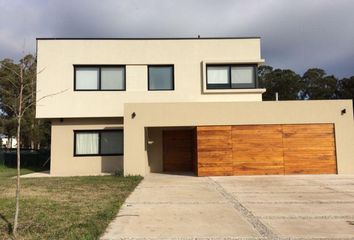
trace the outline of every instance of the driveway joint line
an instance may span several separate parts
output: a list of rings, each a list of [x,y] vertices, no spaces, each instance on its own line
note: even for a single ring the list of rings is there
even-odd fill
[[[312,201],[308,200],[310,201],[264,201],[260,202],[252,201],[243,201],[244,204],[281,204],[354,204],[354,201]]]
[[[353,215],[349,215],[345,216],[258,216],[258,218],[263,219],[330,219],[328,220],[335,219],[353,219],[354,217]]]
[[[266,238],[260,237],[238,237],[227,236],[223,237],[121,237],[118,239],[123,240],[267,240]],[[111,240],[113,239],[107,238],[101,238],[101,240]]]
[[[125,206],[126,205],[210,205],[223,204],[228,202],[226,201],[208,202],[200,202],[197,201],[193,202],[126,202]]]
[[[333,185],[324,184],[320,182],[317,180],[309,180],[309,182],[316,182],[319,186],[323,188],[331,191],[337,194],[339,193],[342,194],[349,196],[352,196],[353,191],[341,191],[336,189],[332,187],[331,186]]]

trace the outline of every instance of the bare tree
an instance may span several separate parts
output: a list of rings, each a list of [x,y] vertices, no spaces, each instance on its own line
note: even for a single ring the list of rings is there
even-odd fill
[[[14,220],[13,230],[13,234],[15,238],[17,237],[18,221],[19,214],[20,210],[20,190],[21,188],[20,181],[21,153],[20,155],[21,139],[21,124],[23,117],[27,110],[36,105],[40,101],[46,98],[51,97],[57,95],[66,91],[68,89],[51,94],[46,95],[36,100],[34,94],[37,92],[34,92],[36,81],[36,75],[41,73],[43,71],[40,71],[33,75],[25,78],[25,73],[27,66],[23,58],[19,64],[15,64],[9,65],[0,62],[0,67],[6,69],[12,73],[13,77],[3,77],[2,80],[0,75],[0,80],[8,82],[12,89],[0,89],[0,105],[7,108],[11,110],[17,122],[17,129],[16,133],[17,137],[17,160],[16,193],[16,206]],[[3,100],[6,96],[13,101],[5,101]]]

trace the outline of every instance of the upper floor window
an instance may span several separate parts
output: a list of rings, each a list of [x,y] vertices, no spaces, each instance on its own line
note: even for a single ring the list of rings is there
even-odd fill
[[[84,66],[75,66],[74,69],[75,72],[74,77],[74,83],[75,87],[74,90],[79,91],[101,91],[99,90],[108,91],[114,91],[125,90],[125,66],[91,66],[88,65]]]
[[[207,65],[207,89],[225,89],[252,88],[256,88],[256,65]]]
[[[148,90],[174,90],[174,66],[172,65],[152,65],[148,66]]]

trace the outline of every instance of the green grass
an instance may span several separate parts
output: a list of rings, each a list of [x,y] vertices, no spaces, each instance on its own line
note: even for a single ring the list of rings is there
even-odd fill
[[[17,172],[17,169],[15,168],[9,168],[2,165],[0,165],[0,181],[11,177],[16,176]],[[35,171],[39,171],[41,169],[21,169],[21,175],[31,173]],[[1,186],[1,181],[0,184]]]
[[[22,192],[19,222],[19,234],[21,239],[98,239],[112,219],[114,218],[125,199],[131,193],[141,180],[142,178],[138,176],[126,177],[108,176],[86,177],[50,178],[31,178],[21,179]],[[0,239],[7,239],[11,238],[11,230],[15,207],[15,188],[16,180],[10,177],[16,176],[16,169],[0,167]],[[27,173],[32,172],[23,168],[20,172]]]

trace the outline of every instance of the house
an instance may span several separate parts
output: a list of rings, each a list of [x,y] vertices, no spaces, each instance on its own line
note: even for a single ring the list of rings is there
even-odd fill
[[[10,137],[3,134],[0,134],[1,145],[0,148],[16,148],[17,146],[17,141],[16,137]]]
[[[354,174],[354,134],[352,100],[312,101],[280,101],[262,102],[262,94],[267,90],[258,87],[257,66],[262,63],[260,38],[193,38],[159,39],[99,39],[37,38],[38,69],[37,84],[37,100],[49,95],[39,103],[36,109],[36,118],[51,119],[51,175],[90,175],[123,170],[125,175],[132,174],[145,175],[150,172],[193,172],[199,176],[265,174]]]

